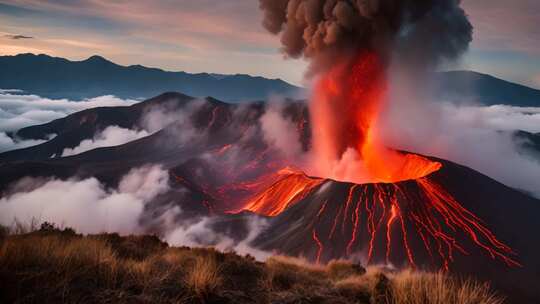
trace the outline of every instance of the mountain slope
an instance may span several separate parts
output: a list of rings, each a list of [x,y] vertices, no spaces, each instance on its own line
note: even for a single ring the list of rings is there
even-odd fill
[[[169,72],[154,68],[149,68],[138,65],[125,67],[111,62],[99,56],[94,56],[82,61],[71,61],[61,58],[52,57],[45,55],[22,54],[14,56],[0,56],[0,88],[11,89],[20,89],[30,93],[50,98],[65,98],[77,100],[105,95],[113,95],[123,98],[148,98],[169,91],[181,91],[191,96],[200,97],[210,96],[227,101],[238,101],[260,99],[265,99],[273,94],[292,96],[296,94],[299,88],[291,85],[279,79],[269,79],[244,75],[216,75],[204,73],[196,74],[191,74],[183,72]]]
[[[413,218],[423,197],[417,196],[418,186],[416,181],[412,180],[393,185],[383,184],[365,184],[361,185],[332,181],[327,181],[294,205],[270,220],[268,227],[253,243],[258,247],[283,253],[305,256],[313,260],[319,258],[324,261],[346,257],[365,261],[371,236],[369,223],[381,208],[374,206],[380,203],[393,201],[387,196],[395,186],[400,195],[396,196],[402,218],[394,221],[385,218],[373,242],[373,256],[371,260],[374,264],[389,262],[399,268],[409,264],[409,249],[417,268],[434,270],[438,269],[438,250],[447,253],[444,245],[437,250],[437,242],[431,242],[427,234],[415,234],[418,229]],[[458,242],[466,254],[455,252],[449,265],[449,271],[460,276],[465,275],[492,282],[496,288],[511,296],[513,303],[536,303],[540,298],[540,293],[534,286],[540,283],[540,259],[540,245],[534,240],[536,236],[534,232],[540,229],[536,216],[540,210],[540,201],[501,184],[471,169],[441,159],[432,159],[443,163],[442,169],[426,177],[440,185],[464,207],[481,219],[497,238],[511,247],[517,254],[517,258],[522,265],[509,267],[503,262],[491,257],[489,253],[469,239],[466,234],[459,234],[459,230],[444,230],[444,220],[433,218],[441,223],[440,232],[452,237],[452,241]],[[435,252],[428,254],[424,238],[428,240],[429,247]],[[392,241],[387,243],[388,236],[392,236]],[[406,238],[407,246],[403,243]],[[404,226],[400,227],[401,220]]]
[[[77,146],[85,139],[91,139],[101,131],[110,126],[116,126],[126,129],[142,129],[144,122],[144,117],[155,110],[172,113],[180,109],[196,99],[183,94],[170,92],[159,95],[144,102],[138,103],[131,106],[105,107],[87,109],[50,122],[45,124],[32,126],[21,129],[12,135],[16,138],[27,140],[46,140],[52,133],[56,136],[51,140],[35,146],[8,152],[0,153],[0,162],[19,160],[41,160],[49,158],[53,155],[60,156],[65,148],[73,148]],[[222,103],[207,97],[206,101],[218,105]]]
[[[488,75],[470,71],[452,71],[437,74],[436,80],[437,92],[438,96],[451,101],[459,103],[475,102],[486,105],[495,105],[500,104],[525,107],[536,107],[540,106],[540,90],[513,83]]]

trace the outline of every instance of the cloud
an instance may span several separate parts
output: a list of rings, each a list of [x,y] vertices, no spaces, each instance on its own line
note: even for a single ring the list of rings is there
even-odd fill
[[[105,147],[109,147],[121,145],[150,135],[150,133],[145,130],[132,130],[123,128],[116,126],[109,126],[102,131],[95,135],[94,138],[90,139],[83,140],[77,147],[64,149],[64,150],[61,156],[63,157],[75,155],[98,148]]]
[[[139,224],[139,218],[143,213],[145,205],[158,195],[168,190],[168,173],[159,166],[155,165],[132,169],[127,175],[123,177],[117,189],[107,189],[95,178],[80,180],[42,180],[27,178],[20,181],[12,188],[18,191],[0,199],[0,223],[4,225],[11,225],[15,219],[21,222],[26,223],[36,220],[41,222],[45,221],[71,227],[83,233],[118,232],[124,234],[140,233],[142,228]]]
[[[224,233],[217,231],[213,227],[215,218],[208,217],[204,217],[194,222],[184,225],[177,225],[165,233],[164,240],[171,245],[176,246],[201,247],[206,247],[211,246],[222,251],[234,251],[241,255],[250,254],[260,261],[264,260],[272,254],[255,248],[250,245],[256,238],[268,225],[267,220],[254,216],[246,217],[246,226],[248,233],[246,237],[240,240],[236,240]],[[170,211],[172,212],[181,213],[181,209],[177,208]]]
[[[538,0],[504,1],[506,0],[464,0],[463,5],[470,16],[475,28],[475,46],[482,49],[495,50],[511,50],[539,55],[540,45],[540,31],[534,30],[540,19],[540,15],[538,12]],[[501,22],[501,20],[512,20],[512,22]]]
[[[65,99],[52,99],[44,98],[34,95],[25,95],[17,90],[2,90],[0,93],[0,132],[6,132],[15,131],[28,126],[42,124],[88,108],[111,106],[129,106],[139,101],[133,100],[126,100],[117,98],[113,96],[105,96],[79,101],[73,101]]]
[[[21,35],[13,35],[9,34],[11,35],[5,35],[5,37],[15,40],[26,39],[34,39],[34,37]]]
[[[125,100],[117,98],[113,96],[105,96],[79,101],[72,101],[65,99],[52,99],[44,98],[34,95],[26,95],[23,91],[15,89],[0,89],[0,152],[29,147],[46,142],[46,140],[24,140],[8,134],[25,127],[47,123],[53,120],[62,118],[70,114],[90,108],[112,106],[129,106],[139,101],[133,100]],[[126,130],[123,133],[117,130],[114,132],[105,133],[106,137],[98,137],[103,140],[93,144],[104,144],[117,142],[122,143],[121,137],[129,139],[137,137],[138,138],[145,136],[144,133]],[[51,133],[49,140],[56,136]]]
[[[51,134],[47,140],[22,140],[17,138],[13,138],[9,136],[5,133],[4,132],[0,132],[0,152],[4,152],[6,151],[25,148],[37,145],[45,142],[55,137],[55,135]]]
[[[176,205],[163,206],[159,212],[151,203],[155,198],[169,190],[169,174],[160,165],[150,165],[133,169],[123,177],[116,189],[108,189],[95,178],[81,180],[71,179],[67,180],[24,178],[11,186],[9,194],[0,199],[0,224],[10,226],[16,221],[21,223],[42,222],[46,221],[61,226],[73,228],[77,231],[86,234],[92,234],[104,232],[126,234],[144,234],[150,231],[156,232],[172,246],[204,247],[211,246],[223,251],[233,250],[240,254],[250,254],[260,260],[266,259],[271,254],[254,248],[249,244],[269,225],[266,220],[253,215],[245,218],[245,227],[248,234],[243,237],[228,235],[213,226],[219,218],[209,217],[191,218],[180,220],[183,211]],[[146,212],[151,213],[150,221],[142,220]]]

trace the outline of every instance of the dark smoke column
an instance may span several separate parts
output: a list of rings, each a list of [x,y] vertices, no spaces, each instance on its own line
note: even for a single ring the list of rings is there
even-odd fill
[[[467,49],[472,39],[472,27],[458,0],[285,0],[260,0],[260,7],[264,14],[263,26],[273,34],[280,35],[284,53],[294,58],[303,56],[311,59],[315,71],[333,62],[332,56],[353,56],[363,50],[374,50],[384,57],[395,48],[420,55],[425,63],[436,63],[442,58],[454,59]]]
[[[314,174],[341,180],[355,180],[389,181],[396,177],[393,167],[398,168],[404,165],[398,158],[385,154],[377,139],[377,132],[374,127],[386,100],[387,72],[391,58],[397,58],[403,64],[414,67],[415,72],[433,69],[441,60],[457,58],[466,50],[472,39],[472,27],[458,0],[260,0],[260,7],[264,14],[263,24],[266,29],[281,38],[282,50],[288,57],[296,58],[303,57],[310,60],[310,68],[307,77],[316,77],[317,82],[311,98],[310,109],[313,125],[313,151],[315,155]]]

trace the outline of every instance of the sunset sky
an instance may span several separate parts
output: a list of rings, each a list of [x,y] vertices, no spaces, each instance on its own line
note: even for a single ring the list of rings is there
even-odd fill
[[[10,55],[27,52],[41,53],[78,60],[97,54],[124,65],[139,64],[171,70],[181,70],[189,72],[242,73],[282,79],[301,85],[306,64],[298,60],[285,60],[279,52],[279,39],[267,33],[260,24],[262,16],[256,0],[162,0],[156,1],[134,0],[0,0],[0,55]],[[537,0],[464,0],[463,4],[475,28],[475,39],[469,52],[455,68],[475,70],[535,87],[540,88],[540,7]]]

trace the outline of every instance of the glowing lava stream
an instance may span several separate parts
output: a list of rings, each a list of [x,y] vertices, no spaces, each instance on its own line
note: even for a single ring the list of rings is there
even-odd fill
[[[310,178],[304,174],[291,168],[285,168],[277,172],[276,181],[272,184],[264,191],[255,196],[248,201],[242,209],[269,216],[276,216],[308,195],[315,188],[322,184],[325,180]]]

